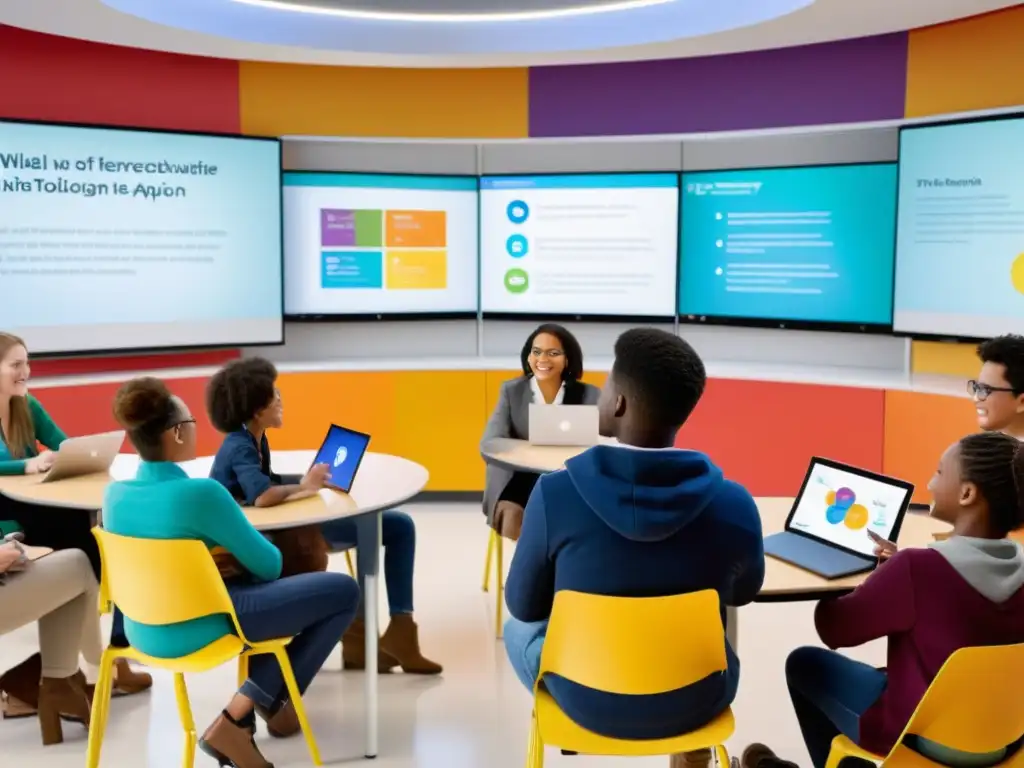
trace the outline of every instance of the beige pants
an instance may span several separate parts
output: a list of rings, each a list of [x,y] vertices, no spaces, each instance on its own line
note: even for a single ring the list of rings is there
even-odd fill
[[[52,553],[30,564],[25,571],[7,575],[4,585],[0,587],[0,636],[37,620],[43,677],[68,678],[79,670],[79,653],[91,664],[99,665],[102,652],[98,608],[98,586],[88,559],[82,550],[65,550]]]

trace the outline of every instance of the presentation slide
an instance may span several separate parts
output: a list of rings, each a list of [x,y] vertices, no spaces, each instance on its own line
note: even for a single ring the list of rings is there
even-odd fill
[[[285,173],[284,182],[285,261],[287,275],[284,313],[291,316],[432,313],[473,313],[477,312],[478,255],[478,183],[476,177],[456,177],[329,173]]]
[[[980,338],[1021,331],[1024,313],[1024,118],[905,128],[900,136],[899,210],[894,318],[894,330],[908,333]]]
[[[674,315],[677,251],[678,174],[661,173],[488,177],[481,179],[481,304],[484,312],[507,313],[632,316],[670,316]]]
[[[766,321],[887,326],[892,322],[892,289],[896,210],[896,164],[858,165],[683,173],[681,217],[680,315],[692,320],[732,318]]]
[[[283,341],[280,170],[280,143],[274,140],[77,127],[0,121],[0,275],[4,297],[0,307],[0,329],[22,335],[33,354],[190,346],[277,343]]]
[[[800,499],[790,524],[795,529],[864,555],[872,555],[875,545],[868,535],[869,530],[890,541],[901,508],[907,502],[911,491],[840,469],[815,463],[811,471],[811,476]]]

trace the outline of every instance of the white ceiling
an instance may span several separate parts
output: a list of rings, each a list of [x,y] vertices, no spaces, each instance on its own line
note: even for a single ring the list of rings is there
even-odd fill
[[[481,67],[584,63],[698,56],[783,47],[893,32],[925,26],[1022,4],[1003,0],[818,0],[808,7],[772,21],[727,32],[646,45],[596,50],[578,50],[522,54],[494,54],[490,53],[421,55],[362,53],[257,43],[197,33],[159,25],[111,10],[99,0],[0,0],[0,22],[36,31],[134,47],[227,58],[319,64],[420,67]]]

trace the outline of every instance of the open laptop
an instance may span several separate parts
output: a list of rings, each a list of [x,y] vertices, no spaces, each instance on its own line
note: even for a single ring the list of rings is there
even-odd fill
[[[314,464],[327,464],[330,468],[326,486],[346,493],[350,491],[360,464],[367,450],[370,439],[370,435],[333,424],[332,423],[314,460]]]
[[[597,407],[592,405],[563,405],[529,404],[529,442],[534,445],[547,446],[590,446],[599,443],[599,424]]]
[[[788,516],[784,531],[764,538],[764,549],[766,554],[829,579],[835,579],[869,571],[876,567],[875,545],[867,531],[871,531],[888,540],[896,542],[915,487],[910,483],[815,456],[810,463],[799,493]]]
[[[96,473],[109,471],[123,444],[125,436],[125,431],[114,431],[99,434],[70,438],[61,443],[55,454],[55,460],[48,472],[42,477],[41,482],[49,482]]]

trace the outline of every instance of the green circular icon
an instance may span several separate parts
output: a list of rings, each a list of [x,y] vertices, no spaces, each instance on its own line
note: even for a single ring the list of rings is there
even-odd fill
[[[529,286],[529,279],[528,274],[525,270],[518,268],[514,268],[507,271],[504,277],[504,283],[507,291],[514,294],[520,294],[526,292]]]

